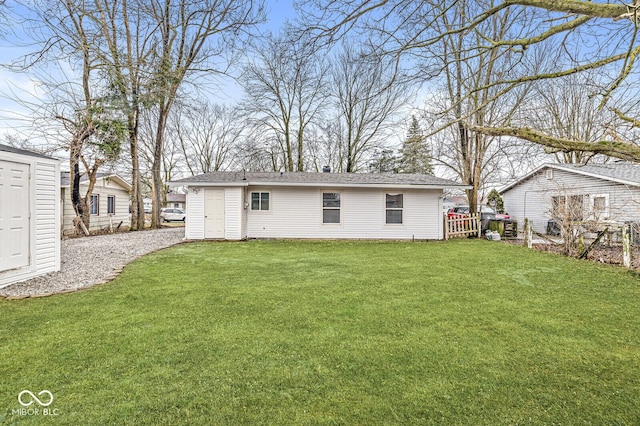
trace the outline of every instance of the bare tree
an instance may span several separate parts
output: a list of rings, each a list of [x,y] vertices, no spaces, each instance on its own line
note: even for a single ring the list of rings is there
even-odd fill
[[[185,82],[201,73],[223,73],[228,64],[220,64],[221,59],[226,63],[234,47],[250,28],[264,19],[262,1],[246,0],[152,0],[140,5],[158,30],[155,40],[155,51],[153,77],[153,103],[158,107],[152,172],[153,194],[154,205],[152,214],[151,227],[160,227],[160,201],[163,197],[162,191],[163,185],[161,172],[165,133],[170,113],[178,95],[179,90]]]
[[[471,186],[466,192],[471,212],[479,209],[480,192],[497,169],[505,141],[474,130],[477,126],[500,125],[510,122],[528,94],[528,86],[498,96],[499,90],[490,83],[516,71],[521,67],[520,58],[507,51],[493,49],[478,51],[475,47],[488,38],[500,38],[514,30],[521,20],[521,16],[508,10],[495,13],[485,21],[477,25],[472,32],[456,32],[456,28],[468,26],[466,21],[476,14],[476,9],[483,6],[484,2],[459,2],[454,6],[438,11],[438,21],[433,24],[444,35],[439,39],[440,43],[429,47],[431,54],[440,60],[442,73],[445,77],[443,95],[430,99],[430,113],[434,118],[434,132],[444,131],[446,135],[436,147],[437,158],[440,165],[449,169],[463,182]]]
[[[69,154],[71,201],[77,216],[75,223],[84,233],[88,233],[90,217],[89,202],[99,168],[106,162],[115,160],[119,155],[124,133],[124,125],[121,117],[111,104],[108,87],[99,72],[100,59],[95,50],[96,31],[88,17],[90,12],[85,5],[70,1],[36,1],[28,12],[39,19],[29,22],[34,33],[39,49],[14,62],[13,68],[24,71],[41,70],[39,74],[48,77],[41,82],[45,94],[38,105],[19,100],[36,114],[42,114],[41,120],[48,126],[54,126],[53,121],[63,128],[69,139],[61,145]],[[80,181],[83,174],[88,175],[88,188],[83,197],[80,193]],[[70,66],[76,68],[76,72],[66,72]],[[58,72],[50,72],[53,67]]]
[[[91,3],[93,9],[87,13],[87,19],[92,19],[98,33],[92,47],[101,60],[101,70],[109,83],[113,98],[113,104],[118,107],[126,119],[127,127],[128,151],[131,166],[132,202],[131,230],[144,229],[144,212],[142,178],[138,140],[141,115],[144,108],[149,102],[146,96],[150,72],[148,68],[154,50],[153,37],[155,30],[141,10],[139,0],[94,0],[84,2],[87,6]]]
[[[610,77],[599,91],[601,108],[605,106],[615,92],[637,68],[636,59],[640,50],[637,20],[638,4],[586,2],[578,0],[559,1],[553,0],[522,0],[481,3],[482,7],[476,10],[445,31],[437,25],[442,16],[453,8],[472,3],[463,1],[453,3],[441,0],[423,2],[394,0],[384,2],[340,0],[308,0],[302,9],[307,11],[306,22],[309,30],[332,41],[351,31],[359,31],[370,36],[388,54],[398,58],[409,55],[421,58],[428,66],[422,69],[424,75],[433,76],[438,74],[438,66],[432,67],[433,56],[423,54],[428,48],[439,43],[447,36],[475,33],[481,25],[491,21],[497,15],[509,13],[527,17],[520,24],[517,32],[504,33],[495,37],[485,34],[475,46],[468,46],[470,54],[496,50],[501,55],[509,52],[520,56],[522,62],[534,62],[539,50],[535,48],[549,42],[556,47],[555,54],[545,67],[520,70],[485,83],[480,89],[496,88],[493,98],[501,98],[507,93],[531,82],[555,79],[592,70],[598,70]],[[508,136],[527,140],[560,152],[579,151],[598,153],[631,160],[640,160],[640,148],[633,140],[612,132],[596,142],[580,141],[554,136],[530,126],[529,122],[505,122],[498,125],[494,123],[468,123],[467,130],[490,136]],[[617,111],[618,119],[629,126],[640,127],[637,117],[623,110]]]
[[[301,171],[305,169],[306,136],[311,123],[319,117],[326,100],[326,65],[311,45],[273,36],[266,39],[265,43],[256,47],[255,58],[245,66],[241,81],[248,96],[243,106],[250,115],[253,126],[263,132],[271,147],[278,147],[284,161],[285,171]],[[273,161],[274,167],[280,163]]]
[[[335,137],[340,150],[339,171],[356,172],[367,166],[365,159],[377,149],[385,148],[395,125],[400,109],[408,103],[409,93],[407,85],[401,83],[393,63],[371,51],[365,52],[345,44],[336,58],[331,77],[331,92],[336,117],[331,120],[334,124],[328,127],[330,137]]]
[[[585,75],[573,75],[560,79],[543,82],[535,87],[535,101],[529,103],[521,114],[526,115],[530,123],[541,131],[554,137],[581,142],[595,143],[605,138],[614,128],[616,119],[615,114],[608,109],[599,108],[600,101],[593,96],[599,88],[586,72]],[[557,151],[550,149],[557,162],[564,163],[580,163],[585,164],[593,160],[602,162],[602,157],[589,152],[581,151]]]
[[[181,103],[172,116],[168,125],[168,136],[176,142],[185,161],[185,166],[192,176],[213,171],[225,170],[233,161],[232,154],[238,147],[242,134],[241,120],[238,120],[239,114],[235,108],[212,104],[206,100],[198,100],[189,104]]]

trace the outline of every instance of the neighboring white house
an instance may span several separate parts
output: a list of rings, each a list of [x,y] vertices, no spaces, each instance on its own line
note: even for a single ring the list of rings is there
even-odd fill
[[[0,287],[48,273],[60,270],[60,230],[57,225],[60,219],[59,184],[59,161],[39,154],[3,145],[0,145]]]
[[[131,185],[117,174],[103,173],[98,173],[95,185],[93,189],[90,201],[90,231],[93,231],[106,228],[111,222],[115,227],[123,221],[123,226],[130,226],[130,197]],[[60,181],[61,187],[61,203],[63,203],[62,216],[60,222],[64,233],[70,233],[75,232],[73,220],[76,216],[72,203],[69,172],[62,172]],[[84,197],[88,188],[88,175],[82,174],[80,182],[80,195]]]
[[[377,239],[443,239],[442,201],[445,188],[468,188],[462,184],[426,175],[286,172],[279,173],[212,172],[174,182],[171,185],[187,187],[185,235],[187,239],[216,239],[239,240],[247,238]]]
[[[570,206],[576,220],[592,221],[607,223],[615,222],[640,221],[640,165],[623,163],[581,165],[569,164],[546,164],[499,190],[503,198],[505,211],[521,224],[526,217],[532,221],[533,230],[545,234],[549,222],[554,220],[554,213],[559,207]]]

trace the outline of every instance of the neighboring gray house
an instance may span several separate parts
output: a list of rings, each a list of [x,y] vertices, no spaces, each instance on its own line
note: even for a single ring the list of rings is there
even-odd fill
[[[185,209],[186,201],[186,194],[172,192],[167,194],[167,198],[166,202],[164,206],[166,208],[176,208]]]
[[[124,226],[130,226],[130,197],[131,185],[117,174],[109,173],[98,173],[95,185],[93,189],[90,201],[90,231],[106,228],[111,222],[115,227],[122,221]],[[61,192],[62,214],[60,223],[64,233],[76,232],[72,221],[76,216],[71,200],[70,177],[69,172],[62,172],[60,182]],[[80,194],[84,197],[88,188],[88,175],[82,174],[80,182]]]
[[[445,189],[453,188],[464,189],[468,187],[460,183],[425,175],[285,172],[276,173],[212,172],[170,183],[175,186],[187,186],[185,235],[187,239],[216,239],[239,240],[247,238],[375,239],[443,239],[443,222],[442,205]]]
[[[554,215],[559,207],[570,206],[575,220],[590,221],[594,223],[623,223],[629,221],[640,221],[640,165],[624,163],[582,165],[568,164],[546,164],[499,190],[503,198],[505,211],[513,218],[522,224],[525,218],[532,221],[533,230],[545,234],[549,221],[554,220]]]
[[[59,161],[43,155],[0,144],[0,287],[48,273],[60,270],[60,229],[57,225],[60,218]]]

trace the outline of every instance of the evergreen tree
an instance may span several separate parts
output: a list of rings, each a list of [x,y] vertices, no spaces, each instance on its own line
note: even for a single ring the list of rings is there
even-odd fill
[[[488,203],[489,201],[489,205],[493,205],[492,201],[496,202],[495,203],[495,209],[497,213],[504,213],[504,208],[503,199],[495,188],[488,194],[487,199]]]
[[[400,151],[400,166],[399,168],[402,173],[415,173],[433,175],[433,167],[431,163],[432,156],[424,135],[416,117],[412,114],[410,127],[407,133],[407,136]]]
[[[398,173],[398,159],[394,153],[393,149],[383,149],[381,150],[376,150],[369,164],[369,171],[372,173]]]

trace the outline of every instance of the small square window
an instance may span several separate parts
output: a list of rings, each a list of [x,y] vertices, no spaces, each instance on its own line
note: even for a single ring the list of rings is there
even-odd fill
[[[270,193],[266,192],[251,192],[251,210],[257,211],[261,210],[265,211],[270,209]]]

